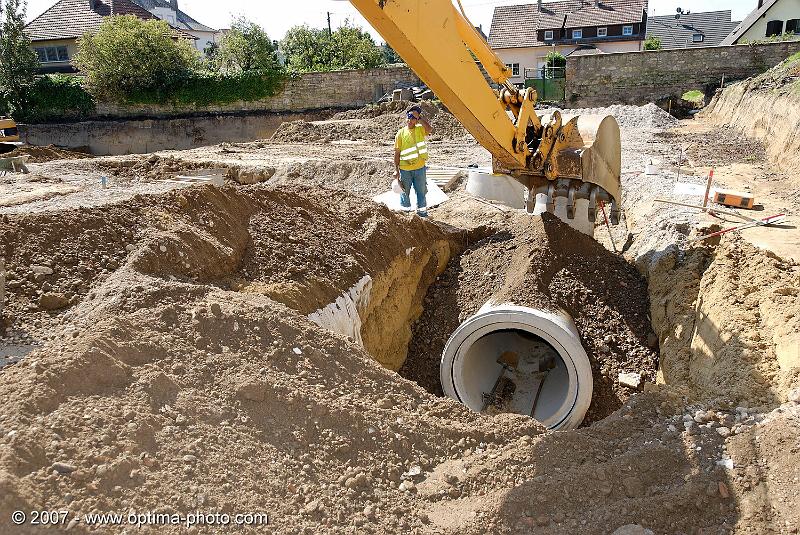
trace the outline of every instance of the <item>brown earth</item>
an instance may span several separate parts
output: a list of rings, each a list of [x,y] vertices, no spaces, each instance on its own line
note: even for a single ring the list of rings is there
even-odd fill
[[[41,163],[56,160],[62,160],[91,158],[91,154],[61,148],[53,145],[41,146],[36,146],[26,145],[18,148],[10,152],[0,155],[2,157],[6,158],[10,157],[29,156],[28,162],[33,163]]]
[[[619,408],[633,392],[617,382],[620,373],[635,372],[641,374],[645,382],[655,382],[657,363],[657,339],[650,326],[646,283],[635,268],[591,239],[571,229],[555,217],[533,218],[522,215],[504,228],[473,244],[453,262],[430,290],[422,318],[415,324],[409,358],[399,373],[438,395],[443,395],[439,375],[439,364],[446,342],[461,323],[476,313],[488,300],[498,304],[508,303],[550,310],[565,310],[574,320],[592,365],[595,382],[593,403],[585,420],[586,425],[606,417]]]
[[[416,104],[406,102],[391,102],[358,110],[339,113],[330,120],[313,122],[299,121],[284,123],[273,135],[272,140],[285,143],[306,143],[348,140],[356,141],[360,140],[393,142],[397,131],[406,124],[406,111],[415,105],[422,107],[424,115],[430,122],[434,130],[431,141],[463,139],[470,135],[451,114],[440,105],[427,102]]]
[[[641,217],[624,247],[631,264],[550,218],[527,218],[456,191],[449,202],[431,211],[433,222],[393,213],[364,199],[387,188],[392,137],[356,144],[256,142],[157,155],[64,163],[62,167],[91,176],[115,170],[129,182],[211,165],[228,169],[230,179],[257,177],[258,184],[200,187],[136,196],[104,204],[63,204],[38,213],[21,211],[0,217],[0,245],[13,273],[6,311],[9,327],[0,349],[31,342],[39,346],[20,362],[0,371],[0,534],[45,533],[49,528],[9,523],[13,511],[66,510],[74,533],[431,533],[615,533],[698,534],[796,532],[800,522],[797,483],[800,478],[800,380],[796,356],[798,265],[789,259],[730,238],[691,249],[683,240],[709,223],[676,223],[662,216]],[[491,296],[566,307],[574,316],[601,388],[582,430],[550,433],[523,416],[477,414],[430,392],[438,363],[436,345]],[[80,514],[130,512],[269,512],[269,527],[89,526]],[[368,275],[372,298],[357,303],[362,343],[334,325],[323,328],[308,316],[349,294]],[[668,141],[626,125],[626,165],[639,166]],[[470,139],[431,143],[434,158],[460,165],[480,155]],[[658,382],[632,394],[613,382],[617,371],[638,371],[654,381],[654,329],[661,359]],[[364,131],[394,136],[381,109],[355,112],[339,121],[364,121]],[[638,206],[663,193],[638,184],[639,176],[625,172],[626,201]],[[614,113],[637,117],[648,109],[619,107]],[[395,373],[411,349],[403,375],[420,380],[419,386]],[[37,171],[55,174],[58,161]]]

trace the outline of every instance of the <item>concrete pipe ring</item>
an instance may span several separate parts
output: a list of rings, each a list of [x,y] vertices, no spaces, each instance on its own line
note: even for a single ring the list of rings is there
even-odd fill
[[[512,412],[531,416],[549,429],[558,430],[574,429],[580,425],[591,403],[593,388],[591,365],[573,321],[566,313],[512,305],[495,305],[487,304],[478,313],[461,324],[452,335],[445,347],[440,367],[440,377],[445,394],[477,412],[486,412],[490,408],[497,412]]]

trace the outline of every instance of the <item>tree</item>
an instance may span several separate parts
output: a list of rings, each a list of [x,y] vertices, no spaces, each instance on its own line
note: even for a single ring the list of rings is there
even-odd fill
[[[222,39],[214,56],[214,62],[221,71],[226,72],[273,71],[280,69],[276,48],[264,29],[258,25],[242,17],[233,21],[231,28]]]
[[[402,58],[390,47],[388,43],[384,43],[381,47],[384,58],[385,64],[390,64],[403,63]]]
[[[0,7],[0,15],[2,19],[0,26],[0,91],[10,113],[23,116],[27,112],[30,90],[35,81],[35,76],[39,66],[39,61],[31,46],[31,42],[24,33],[26,6],[25,0],[6,0],[4,8]]]
[[[95,96],[112,100],[129,100],[131,96],[145,94],[162,94],[167,93],[187,78],[199,64],[199,54],[187,40],[175,37],[171,28],[162,20],[143,20],[131,15],[107,17],[95,34],[85,34],[79,41],[74,63],[86,76],[86,86]]]
[[[369,33],[358,28],[347,21],[342,26],[330,33],[325,29],[316,29],[305,26],[297,26],[290,29],[282,42],[281,47],[287,58],[287,65],[290,69],[301,72],[318,71],[327,71],[341,69],[360,69],[376,67],[385,64],[384,53],[375,43]]]
[[[644,42],[644,50],[660,50],[662,47],[662,42],[660,38],[656,36],[649,36]]]
[[[542,69],[542,74],[543,78],[551,79],[554,78],[564,78],[564,69],[566,66],[566,59],[564,55],[558,52],[552,51],[545,56],[545,65]]]

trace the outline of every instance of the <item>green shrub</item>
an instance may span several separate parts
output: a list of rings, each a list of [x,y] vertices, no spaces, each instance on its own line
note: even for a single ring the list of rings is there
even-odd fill
[[[65,75],[50,75],[38,78],[30,91],[28,111],[18,119],[28,122],[40,122],[68,118],[78,118],[92,114],[95,108],[95,102],[91,95],[85,90],[77,77]]]
[[[95,97],[115,101],[126,101],[131,94],[142,92],[161,94],[168,94],[174,87],[183,83],[199,65],[199,54],[186,39],[174,39],[173,30],[162,20],[143,20],[131,15],[106,17],[96,33],[84,35],[79,41],[79,50],[73,61],[86,76],[86,86]]]
[[[297,26],[290,29],[281,44],[281,49],[286,55],[287,67],[298,72],[314,72],[347,69],[362,69],[378,67],[386,63],[384,51],[376,45],[369,33],[347,23],[331,33],[326,29],[316,29],[305,26]]]
[[[688,102],[695,103],[703,103],[705,96],[703,92],[699,90],[691,90],[686,92],[682,95],[682,99]]]
[[[240,101],[256,101],[276,94],[283,87],[286,77],[282,71],[251,71],[232,74],[224,74],[205,71],[192,73],[167,91],[132,91],[127,96],[125,102],[132,104],[167,104],[204,106],[214,104],[224,104]]]
[[[280,70],[279,62],[276,50],[271,39],[262,27],[240,16],[240,18],[234,20],[230,28],[223,37],[217,49],[212,56],[212,66],[223,72],[274,71]]]
[[[644,50],[660,50],[662,47],[662,42],[660,38],[656,36],[649,36],[644,42]]]

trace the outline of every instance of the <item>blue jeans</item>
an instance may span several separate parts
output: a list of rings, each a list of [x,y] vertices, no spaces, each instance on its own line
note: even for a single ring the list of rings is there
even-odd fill
[[[417,203],[417,209],[421,211],[425,210],[427,205],[426,198],[427,188],[426,167],[422,167],[421,169],[410,171],[400,169],[400,182],[403,189],[401,196],[401,206],[407,208],[411,207],[410,193],[412,184],[416,193]]]

